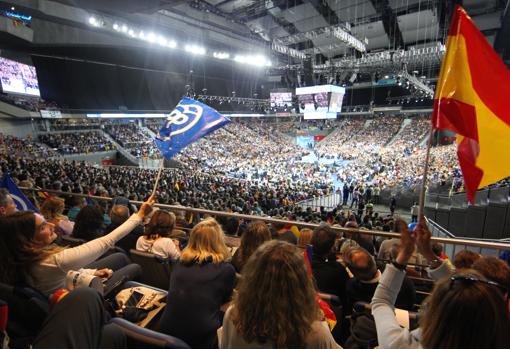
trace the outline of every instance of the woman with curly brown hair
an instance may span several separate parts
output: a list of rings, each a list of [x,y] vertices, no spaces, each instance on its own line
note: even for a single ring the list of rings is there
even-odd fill
[[[333,338],[326,323],[320,320],[323,318],[316,302],[316,293],[312,281],[307,272],[302,252],[299,248],[283,241],[270,241],[261,246],[249,259],[243,270],[243,276],[232,304],[226,312],[223,322],[223,329],[219,339],[221,349],[264,348],[273,349],[328,348],[340,348]]]

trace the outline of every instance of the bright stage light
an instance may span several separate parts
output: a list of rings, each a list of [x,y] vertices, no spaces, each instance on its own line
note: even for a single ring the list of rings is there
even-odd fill
[[[214,52],[213,55],[215,58],[222,59],[228,59],[230,58],[230,54],[225,52]]]
[[[95,17],[91,16],[88,21],[90,22],[88,23],[94,26],[98,25],[97,24],[97,19]]]
[[[175,48],[177,45],[178,44],[174,41],[172,40],[168,42],[167,45],[167,46],[171,48]]]
[[[122,25],[121,30],[121,31],[125,33],[128,32],[128,27],[126,25]]]
[[[116,23],[113,24],[113,28],[115,31],[119,31],[120,29],[119,25]]]
[[[202,47],[195,45],[186,45],[185,47],[185,51],[190,52],[188,53],[203,55],[206,53],[206,49]]]

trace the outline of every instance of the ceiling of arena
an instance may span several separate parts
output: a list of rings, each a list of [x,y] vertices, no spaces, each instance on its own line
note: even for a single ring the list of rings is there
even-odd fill
[[[75,46],[82,44],[102,46],[139,45],[109,35],[87,25],[88,15],[99,15],[141,26],[148,26],[162,33],[192,40],[212,49],[222,49],[237,52],[242,50],[272,55],[281,64],[296,62],[288,56],[271,51],[271,43],[293,38],[293,43],[286,46],[298,51],[313,55],[315,63],[346,57],[361,57],[362,55],[327,31],[320,31],[325,28],[339,26],[345,29],[355,38],[365,43],[368,52],[431,46],[444,41],[448,23],[448,16],[455,4],[462,4],[492,45],[497,42],[499,49],[508,60],[510,33],[510,11],[505,11],[508,0],[293,0],[93,0],[20,0],[16,1],[0,1],[0,6],[14,6],[34,16],[34,27],[39,29],[34,35],[33,45],[49,45],[53,44]],[[295,38],[298,33],[312,33],[307,37]],[[73,33],[73,35],[57,29],[56,25]]]

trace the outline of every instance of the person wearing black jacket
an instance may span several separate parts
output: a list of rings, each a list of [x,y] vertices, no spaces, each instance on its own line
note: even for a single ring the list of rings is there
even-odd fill
[[[326,224],[322,224],[314,230],[311,242],[313,249],[313,255],[311,261],[312,272],[318,288],[320,292],[331,294],[338,296],[343,304],[346,302],[345,287],[346,283],[349,277],[347,272],[341,263],[337,262],[335,254],[333,250],[337,236],[336,232],[332,230],[330,226]]]

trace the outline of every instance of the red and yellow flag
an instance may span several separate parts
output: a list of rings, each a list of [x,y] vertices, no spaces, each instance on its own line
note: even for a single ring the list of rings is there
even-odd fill
[[[436,88],[432,121],[434,129],[447,129],[457,133],[458,148],[457,152],[460,166],[463,174],[468,200],[473,203],[476,190],[510,176],[510,72],[462,7],[456,6],[447,41],[446,54],[443,60],[438,84]]]

